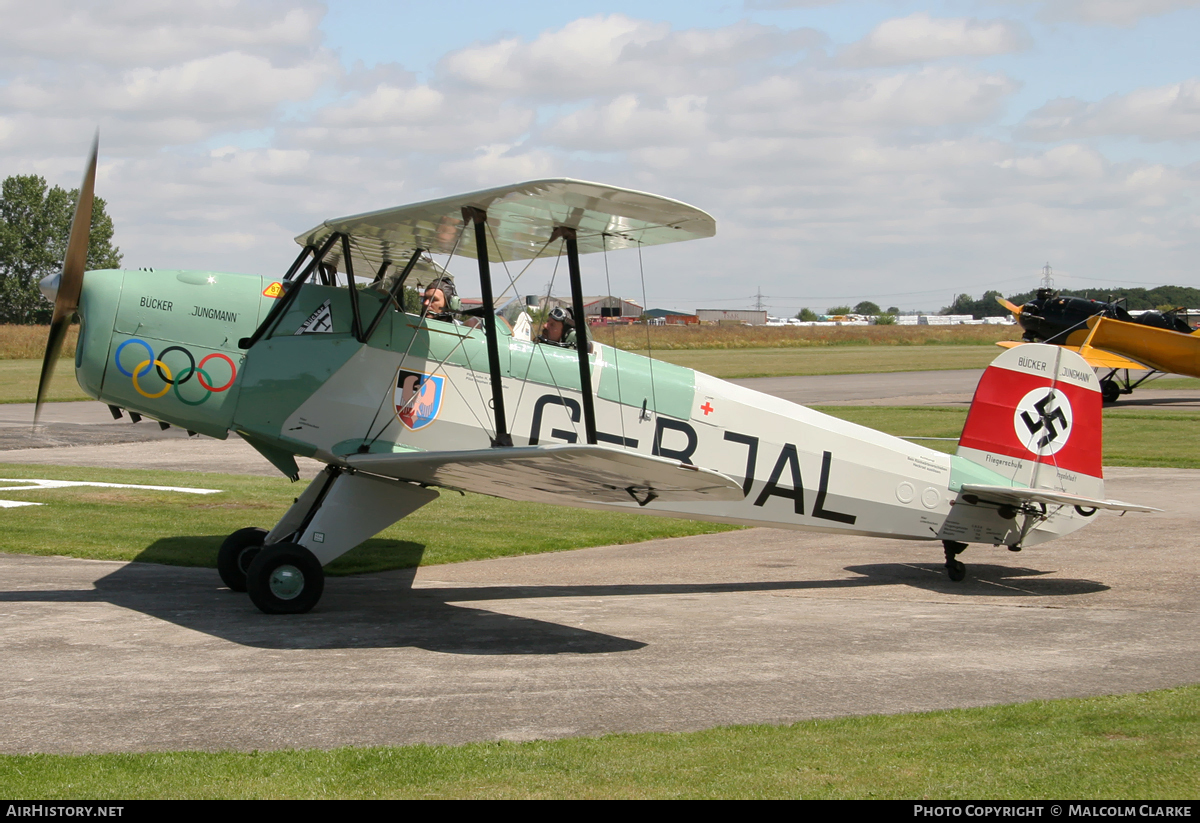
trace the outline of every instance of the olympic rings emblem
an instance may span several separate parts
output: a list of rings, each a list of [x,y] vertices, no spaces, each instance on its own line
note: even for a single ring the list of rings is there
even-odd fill
[[[161,398],[173,389],[176,396],[185,405],[198,406],[206,402],[212,394],[227,391],[236,380],[237,370],[233,360],[223,353],[209,353],[197,363],[193,354],[186,348],[176,345],[166,347],[156,356],[152,348],[146,341],[136,338],[130,338],[119,345],[114,355],[115,364],[120,373],[130,378],[134,389],[142,396],[151,399]],[[132,344],[141,345],[146,351],[146,357],[131,370],[127,370],[121,362],[122,352]],[[213,385],[213,378],[204,366],[214,359],[223,360],[229,366],[229,379],[221,385]],[[189,365],[174,375],[164,360],[170,352],[180,352],[188,359]],[[152,367],[165,386],[156,393],[149,392],[140,385],[139,378],[146,378]],[[185,398],[180,388],[193,378],[206,393],[196,401]]]

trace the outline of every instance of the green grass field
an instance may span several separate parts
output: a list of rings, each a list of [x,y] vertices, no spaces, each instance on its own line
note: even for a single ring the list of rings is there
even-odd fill
[[[1104,409],[1103,464],[1107,466],[1140,466],[1186,468],[1200,468],[1200,456],[1191,445],[1200,442],[1200,411],[1150,407],[1123,407],[1119,404]],[[957,438],[961,433],[967,414],[966,409],[934,407],[821,406],[818,411],[898,436]],[[956,441],[936,441],[917,441],[930,448],[951,453],[958,447]]]
[[[660,350],[654,353],[656,358],[725,379],[801,375],[846,374],[962,369],[983,369],[1001,352],[998,347],[974,345],[901,346],[846,346],[810,348],[703,349]]]
[[[728,727],[684,734],[636,734],[522,743],[495,742],[464,745],[234,753],[164,753],[67,756],[0,756],[0,795],[10,798],[62,799],[223,798],[520,798],[1089,799],[1195,799],[1200,793],[1196,754],[1200,738],[1200,686],[1149,693],[893,716],[871,716],[804,722],[792,725]]]
[[[30,491],[0,490],[0,498],[45,503],[41,506],[7,510],[5,551],[38,555],[63,555],[90,559],[125,560],[215,568],[217,550],[227,534],[246,526],[271,527],[283,514],[302,487],[284,479],[254,476],[0,464],[0,478],[41,478],[219,489],[221,494],[199,496],[173,492],[85,487]],[[440,498],[333,562],[326,572],[337,575],[625,543],[730,530],[733,526],[506,501],[494,498],[445,492]]]
[[[36,399],[37,389],[42,361],[29,359],[11,360],[0,359],[0,403],[33,403]],[[51,402],[87,400],[91,399],[80,388],[76,382],[73,361],[63,359],[57,366],[48,391],[47,398]]]

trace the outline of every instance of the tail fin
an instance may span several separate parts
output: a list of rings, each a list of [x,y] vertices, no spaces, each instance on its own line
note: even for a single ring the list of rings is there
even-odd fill
[[[1081,356],[1060,346],[1028,343],[1005,351],[991,363],[978,384],[956,454],[1024,486],[1066,492],[1092,498],[1103,498],[1101,397],[1097,375]]]

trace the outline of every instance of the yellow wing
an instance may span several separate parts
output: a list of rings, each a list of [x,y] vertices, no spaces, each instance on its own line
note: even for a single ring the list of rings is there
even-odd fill
[[[1089,346],[1062,346],[1062,348],[1071,350],[1079,354],[1094,368],[1139,370],[1146,371],[1152,370],[1150,367],[1119,355]],[[1019,341],[999,341],[996,345],[1006,348],[1013,348],[1026,344]]]

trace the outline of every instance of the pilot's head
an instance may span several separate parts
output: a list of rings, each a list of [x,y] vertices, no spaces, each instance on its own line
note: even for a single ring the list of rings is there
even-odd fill
[[[446,313],[452,297],[457,296],[453,281],[443,278],[431,282],[426,288],[422,300],[423,308],[426,315],[434,316]]]
[[[574,320],[570,310],[555,306],[549,313],[542,329],[541,339],[547,342],[561,343],[569,330],[574,329]]]

